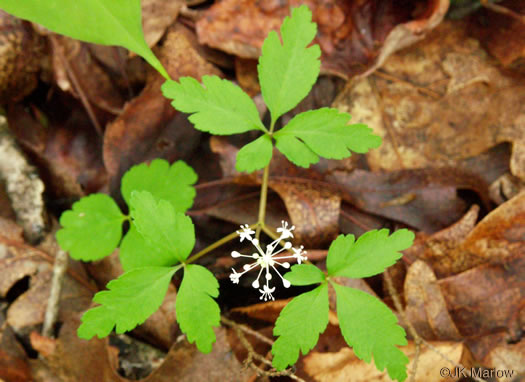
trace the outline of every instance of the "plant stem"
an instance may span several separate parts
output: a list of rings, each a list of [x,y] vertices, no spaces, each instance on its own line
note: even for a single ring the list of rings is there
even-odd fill
[[[267,200],[268,184],[269,172],[270,162],[264,169],[263,177],[261,187],[261,191],[259,209],[257,225],[256,232],[256,236],[258,240],[259,238],[261,229],[265,226],[265,217]]]
[[[217,248],[238,237],[236,230],[228,235],[222,238],[208,246],[189,258],[185,261],[185,264],[189,264],[194,262],[206,254]],[[258,226],[258,222],[250,226],[252,229]]]
[[[256,238],[259,239],[261,230],[265,225],[265,218],[267,201],[268,187],[269,175],[269,171],[271,162],[271,158],[270,161],[266,167],[264,168],[263,177],[261,185],[261,191],[259,209],[258,214],[258,218],[256,232]],[[272,117],[272,119],[269,131],[270,140],[273,133],[275,126],[275,122]]]

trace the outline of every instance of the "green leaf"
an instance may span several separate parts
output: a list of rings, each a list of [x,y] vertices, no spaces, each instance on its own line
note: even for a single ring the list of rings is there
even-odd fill
[[[120,245],[119,257],[123,268],[126,272],[136,268],[151,266],[171,266],[178,260],[174,260],[173,256],[169,255],[158,246],[149,244],[137,230],[134,224],[131,224],[130,229],[124,237]]]
[[[177,82],[169,80],[163,84],[162,89],[164,96],[173,100],[172,104],[174,108],[185,113],[191,113],[189,120],[194,124],[196,129],[218,135],[228,135],[240,133],[252,130],[266,130],[260,119],[256,106],[250,97],[230,81],[214,76],[202,76],[202,85],[192,77],[183,77]]]
[[[402,351],[394,345],[407,345],[405,330],[397,324],[397,318],[389,308],[376,298],[362,291],[333,283],[337,298],[337,313],[341,330],[346,342],[352,347],[357,357],[369,363],[373,354],[375,364],[378,370],[383,371],[386,366],[390,378],[402,381],[407,378],[406,367],[409,360]]]
[[[219,286],[218,282],[212,273],[205,268],[199,265],[186,265],[184,272],[184,277],[178,292],[176,302],[176,315],[181,331],[186,334],[189,342],[191,343],[195,342],[198,349],[204,353],[209,353],[212,349],[212,345],[216,340],[213,328],[220,326],[220,309],[214,298],[218,297],[219,292],[218,290]]]
[[[193,169],[184,162],[179,160],[170,166],[168,161],[161,159],[155,159],[148,165],[145,163],[134,166],[125,173],[122,179],[121,189],[122,195],[128,205],[130,204],[131,194],[134,191],[148,191],[154,196],[157,201],[164,200],[170,202],[176,212],[186,212],[192,205],[196,192],[193,185],[197,180],[197,175]]]
[[[117,279],[110,281],[107,285],[108,290],[99,292],[95,296],[92,301],[102,304],[87,311],[82,317],[82,323],[78,329],[77,333],[80,338],[89,339],[96,335],[100,338],[107,336],[115,325],[117,334],[134,329],[137,325],[141,324],[160,307],[168,288],[171,278],[178,268],[160,267],[145,267],[135,269],[122,275]]]
[[[190,254],[195,244],[195,233],[193,224],[190,218],[179,212],[175,212],[173,206],[169,202],[162,200],[157,202],[151,193],[147,191],[134,191],[131,196],[130,204],[131,210],[131,216],[138,232],[143,236],[146,241],[148,246],[157,246],[158,252],[162,252],[162,262],[174,264],[178,262],[183,262]],[[142,256],[148,256],[147,253]]]
[[[276,32],[271,30],[262,47],[262,54],[259,60],[258,71],[262,94],[265,101],[271,113],[273,123],[282,115],[293,108],[309,93],[319,74],[320,68],[320,60],[321,50],[317,44],[307,48],[315,37],[317,30],[316,24],[311,21],[312,17],[311,12],[305,4],[293,9],[291,17],[286,17],[282,23],[281,30],[282,44]]]
[[[296,115],[286,126],[274,134],[279,150],[291,161],[301,166],[305,167],[318,161],[318,156],[330,159],[342,159],[350,156],[351,152],[366,153],[369,149],[379,147],[381,143],[381,138],[373,134],[371,129],[361,124],[348,125],[350,114],[340,112],[333,108],[321,108]],[[304,145],[303,153],[298,153],[295,146]],[[284,143],[279,142],[284,139]]]
[[[395,263],[403,254],[398,252],[408,248],[412,245],[414,238],[414,233],[406,229],[397,230],[390,237],[387,229],[373,230],[362,235],[355,243],[354,235],[340,235],[330,246],[327,257],[327,268],[329,276],[343,276],[351,278],[358,278],[369,277],[381,273],[387,268]]]
[[[263,168],[268,165],[272,157],[273,145],[270,137],[265,134],[240,149],[237,155],[236,166],[237,171],[252,172]]]
[[[280,137],[280,139],[276,141],[276,147],[292,162],[296,165],[302,167],[309,167],[309,165],[318,162],[319,158],[316,154],[303,143],[295,137],[286,135]]]
[[[51,31],[71,37],[76,39],[98,44],[123,46],[141,56],[162,74],[165,78],[169,78],[167,73],[146,43],[144,38],[141,21],[141,5],[140,0],[25,0],[0,0],[0,8],[13,15],[42,25]]]
[[[300,295],[289,302],[281,312],[276,322],[273,332],[274,336],[279,336],[272,347],[273,360],[272,363],[277,370],[284,370],[288,365],[292,365],[298,360],[300,350],[304,356],[316,345],[320,334],[326,329],[328,322],[329,301],[328,300],[328,286],[324,284],[311,291]]]
[[[292,285],[300,286],[321,283],[325,281],[325,275],[319,268],[314,265],[310,264],[302,264],[300,265],[295,265],[291,267],[291,271],[285,274],[284,278],[291,282]]]
[[[71,210],[66,211],[61,215],[60,222],[63,228],[58,231],[56,235],[58,243],[63,250],[68,251],[72,258],[79,260],[88,261],[98,260],[112,253],[117,246],[121,238],[122,232],[122,225],[124,217],[119,208],[112,198],[104,194],[92,194],[74,203]]]

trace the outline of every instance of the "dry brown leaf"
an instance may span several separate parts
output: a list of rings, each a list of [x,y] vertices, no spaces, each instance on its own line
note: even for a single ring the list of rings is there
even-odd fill
[[[442,166],[454,166],[463,158],[474,156],[501,142],[515,142],[513,157],[520,154],[519,144],[525,140],[523,109],[525,89],[515,78],[504,73],[480,46],[478,41],[469,37],[465,22],[444,22],[423,41],[390,57],[379,72],[370,77],[353,82],[335,103],[338,108],[351,114],[355,120],[369,125],[384,140],[381,147],[366,154],[373,170],[390,170]],[[523,170],[514,168],[515,175],[523,173]],[[523,161],[514,159],[515,164]]]
[[[306,3],[313,12],[313,19],[318,25],[318,33],[315,41],[320,45],[322,52],[322,72],[335,74],[343,77],[347,77],[370,70],[381,63],[391,53],[421,39],[426,32],[439,24],[445,14],[449,4],[448,0],[428,1],[423,4],[410,2],[399,8],[394,1],[378,3],[371,1],[348,2],[341,0],[322,1],[318,0],[281,2],[275,1],[260,2],[253,0],[229,0],[216,3],[206,11],[197,23],[197,31],[200,42],[225,51],[243,58],[257,58],[264,39],[271,30],[277,30],[285,16],[289,14],[290,8]]]
[[[182,0],[141,0],[142,16],[142,23],[145,40],[150,47],[154,46],[161,38],[169,26],[174,22],[178,15],[180,8],[186,3]]]
[[[441,289],[451,316],[462,335],[467,336],[481,336],[512,327],[512,318],[519,318],[525,296],[525,285],[523,281],[525,273],[525,257],[521,256],[498,264],[484,264],[459,274],[439,280],[438,284]]]
[[[440,278],[455,274],[467,269],[477,264],[472,263],[471,258],[461,249],[461,245],[467,236],[473,229],[478,218],[479,208],[477,205],[473,205],[470,209],[459,221],[448,227],[430,236],[422,233],[418,233],[413,246],[404,251],[404,260],[410,264],[418,259],[423,260],[430,265],[435,274]]]
[[[523,256],[525,253],[525,191],[522,192],[498,207],[487,215],[472,231],[466,238],[462,246],[464,250],[468,251],[480,259],[480,262],[491,262],[502,261],[513,256]]]
[[[313,351],[304,358],[304,369],[313,380],[319,382],[386,382],[391,381],[386,372],[379,372],[373,363],[368,364],[357,358],[351,348],[345,347],[337,352],[323,353]],[[453,369],[453,365],[432,349],[423,347],[420,352],[417,363],[417,369],[415,381],[436,382],[443,382],[456,380],[451,378],[444,378],[440,376],[440,370],[445,367]],[[468,367],[473,365],[469,351],[463,344],[452,342],[432,342],[431,344],[443,355],[456,364],[460,363]],[[400,348],[409,358],[408,371],[411,371],[415,356],[415,344],[409,341],[409,345]]]
[[[444,298],[437,283],[437,279],[431,268],[427,264],[422,261],[418,260],[410,266],[407,272],[404,289],[404,294],[406,302],[406,314],[408,319],[413,325],[420,336],[427,340],[437,340],[444,341],[461,340],[462,337],[448,312]]]
[[[169,352],[161,366],[150,375],[144,382],[171,382],[175,380],[182,382],[207,381],[220,381],[243,382],[247,381],[255,374],[250,369],[246,368],[237,360],[233,354],[227,339],[226,329],[221,327],[215,329],[217,341],[213,345],[213,350],[208,354],[204,354],[198,351],[194,345],[190,345],[185,340],[181,343],[175,344]]]
[[[336,171],[326,177],[328,181],[338,186],[345,200],[364,211],[399,221],[429,233],[433,232],[448,226],[461,218],[467,208],[466,202],[457,196],[457,189],[468,189],[473,190],[489,205],[487,197],[488,187],[484,180],[464,170],[453,168],[429,168],[427,169],[404,170],[385,173],[375,173],[358,169],[351,172]]]

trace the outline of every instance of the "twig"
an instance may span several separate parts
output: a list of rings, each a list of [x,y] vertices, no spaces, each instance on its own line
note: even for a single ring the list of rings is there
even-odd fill
[[[263,369],[254,363],[254,359],[272,368],[272,363],[267,359],[256,352],[255,351],[252,345],[246,338],[244,334],[245,333],[249,334],[268,344],[272,345],[275,342],[245,326],[237,323],[221,315],[221,321],[226,325],[230,326],[236,333],[239,340],[248,352],[248,356],[244,362],[247,366],[252,368],[258,375],[263,376],[271,377],[286,376],[294,380],[301,382],[306,382],[306,381],[294,374],[291,370],[277,371],[268,371]]]
[[[6,184],[6,190],[17,218],[24,231],[24,235],[29,242],[34,243],[41,239],[46,228],[45,217],[44,203],[42,195],[44,190],[44,184],[40,179],[36,169],[28,163],[23,153],[19,148],[8,127],[7,119],[3,116],[0,116],[0,178],[4,180]]]
[[[64,276],[68,267],[68,255],[65,251],[58,249],[55,259],[51,284],[51,289],[45,314],[43,323],[42,336],[51,337],[53,336],[54,328],[58,315],[60,296],[64,279]]]
[[[494,12],[502,14],[511,17],[520,22],[525,24],[525,15],[522,15],[510,9],[497,4],[492,3],[487,0],[480,0],[481,5],[486,8]]]

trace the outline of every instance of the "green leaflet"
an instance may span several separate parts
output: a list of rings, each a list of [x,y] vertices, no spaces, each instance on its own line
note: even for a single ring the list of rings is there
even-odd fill
[[[173,206],[169,202],[162,200],[157,202],[151,193],[147,191],[134,191],[131,196],[130,206],[133,222],[137,230],[144,238],[148,246],[157,246],[159,252],[163,253],[163,262],[170,262],[174,264],[178,262],[183,262],[190,254],[195,244],[195,235],[193,223],[189,217],[179,212],[175,212]]]
[[[192,206],[196,193],[195,189],[193,185],[197,180],[197,175],[193,169],[184,162],[180,160],[174,163],[170,166],[169,162],[163,159],[155,159],[148,165],[144,163],[134,166],[125,173],[121,182],[121,192],[124,199],[129,206],[132,191],[148,191],[154,196],[157,201],[164,200],[170,202],[176,212],[185,212]]]
[[[389,236],[389,232],[386,228],[379,230],[372,230],[362,235],[355,243],[354,235],[341,235],[330,245],[327,261],[327,268],[329,276],[343,276],[351,278],[358,278],[369,277],[381,273],[388,267],[394,264],[402,255],[399,251],[409,248],[412,244],[414,239],[414,234],[410,231],[406,229],[398,230]]]
[[[317,25],[311,21],[312,15],[306,4],[292,10],[291,17],[286,17],[282,24],[281,29],[282,44],[276,32],[271,30],[262,47],[262,54],[259,60],[258,71],[262,94],[269,109],[274,122],[282,115],[293,108],[309,93],[319,74],[320,68],[320,63],[319,59],[321,52],[318,44],[307,48],[315,37],[317,30]]]
[[[141,21],[141,7],[140,0],[4,0],[0,0],[0,8],[20,18],[40,24],[54,32],[68,36],[76,39],[98,44],[123,46],[141,56],[147,61],[166,78],[170,77],[148,46],[144,38]]]
[[[395,345],[407,345],[405,330],[397,324],[397,318],[388,307],[376,298],[362,291],[333,283],[337,297],[337,313],[341,330],[345,340],[359,358],[369,363],[373,355],[377,370],[383,371],[386,367],[390,377],[399,381],[405,380],[407,376],[406,367],[409,361],[405,354],[398,349]]]
[[[272,157],[273,147],[271,139],[268,135],[263,135],[240,149],[237,155],[236,162],[236,170],[247,172],[249,173],[263,168],[269,164]]]
[[[62,249],[69,252],[74,259],[86,261],[91,261],[98,260],[112,253],[117,246],[121,238],[122,232],[122,225],[124,218],[119,208],[113,200],[108,195],[102,194],[94,194],[85,197],[73,204],[72,210],[65,211],[60,218],[60,223],[63,227],[57,232],[56,237],[59,244]]]
[[[260,119],[256,106],[248,95],[230,81],[221,79],[216,76],[202,76],[202,85],[192,77],[182,77],[179,82],[169,80],[163,84],[162,91],[165,97],[173,100],[172,104],[174,108],[185,113],[191,113],[189,120],[194,124],[196,129],[218,135],[228,135],[240,133],[252,130],[266,130]]]
[[[310,264],[299,264],[291,267],[291,271],[285,274],[285,278],[292,283],[290,284],[297,286],[308,285],[325,282],[325,275],[319,268],[314,265]]]
[[[87,311],[82,317],[82,323],[78,329],[77,333],[80,338],[89,339],[96,335],[100,338],[107,336],[116,325],[116,333],[122,333],[133,329],[142,323],[159,308],[165,296],[171,279],[177,268],[161,267],[146,267],[135,269],[122,275],[117,279],[110,281],[107,285],[108,290],[99,292],[95,296],[92,301],[102,304]]]
[[[298,360],[300,350],[304,356],[316,345],[320,334],[325,330],[328,323],[328,312],[329,308],[328,295],[328,286],[324,284],[311,291],[300,295],[289,302],[281,312],[276,322],[274,329],[274,336],[279,336],[272,347],[273,360],[272,364],[278,370],[284,370],[288,365],[292,365]]]
[[[218,327],[220,324],[220,309],[214,298],[218,297],[219,291],[218,292],[219,285],[213,274],[205,268],[199,265],[186,265],[184,272],[184,277],[178,292],[176,302],[176,310],[177,320],[180,326],[182,332],[186,334],[190,343],[195,342],[198,349],[204,353],[209,353],[212,349],[212,345],[216,339],[213,327]]]
[[[157,245],[153,245],[145,239],[137,230],[134,224],[131,224],[130,229],[124,237],[120,245],[119,257],[122,266],[125,271],[129,271],[136,268],[151,266],[171,266],[179,261],[174,256],[167,252]]]
[[[331,159],[342,159],[350,156],[352,152],[365,153],[371,148],[379,147],[381,143],[381,137],[372,134],[372,130],[364,125],[348,125],[350,114],[340,112],[336,109],[330,108],[321,108],[296,115],[287,125],[274,134],[277,144],[277,148],[291,161],[297,165],[305,167],[319,160],[318,156]]]

